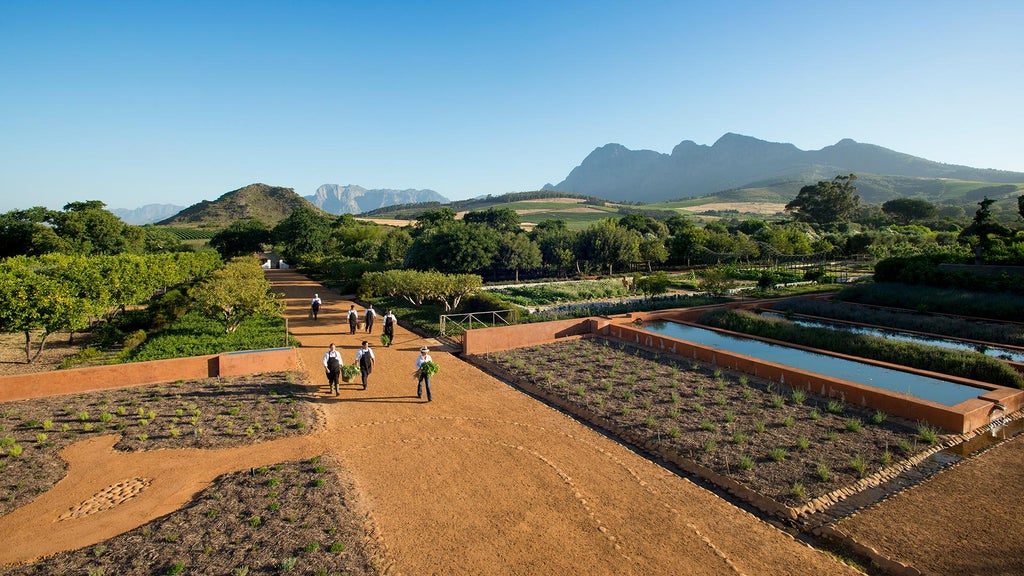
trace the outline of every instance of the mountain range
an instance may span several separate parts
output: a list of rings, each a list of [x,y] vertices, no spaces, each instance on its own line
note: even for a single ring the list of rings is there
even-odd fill
[[[131,225],[143,225],[152,223],[169,218],[184,209],[186,207],[170,204],[149,204],[133,209],[125,209],[121,208],[111,209],[110,212],[117,216],[124,222]]]
[[[348,213],[357,214],[393,205],[431,202],[449,203],[448,199],[433,190],[426,189],[422,190],[408,189],[404,190],[382,189],[366,189],[360,186],[352,185],[341,186],[336,184],[324,184],[318,188],[314,195],[304,197],[314,205],[331,214],[339,214]]]
[[[589,195],[616,201],[655,202],[695,197],[736,189],[773,187],[781,183],[796,187],[788,194],[792,199],[802,185],[830,179],[837,174],[878,175],[905,178],[944,180],[949,179],[994,184],[1024,183],[1024,173],[978,168],[940,163],[898,152],[879,146],[845,139],[819,150],[803,151],[792,144],[771,142],[728,132],[711,146],[699,145],[689,140],[683,141],[668,154],[647,150],[631,150],[619,144],[608,144],[594,150],[558,185],[546,184],[543,189]],[[870,179],[858,181],[858,192],[865,202],[879,202],[906,195],[889,182],[875,183]]]

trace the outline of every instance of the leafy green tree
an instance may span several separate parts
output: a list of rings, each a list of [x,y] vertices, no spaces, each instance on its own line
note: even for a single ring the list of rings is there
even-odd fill
[[[26,210],[13,210],[0,215],[0,258],[21,255],[34,255],[54,251],[59,247],[59,240],[52,228],[43,223],[52,220],[53,212],[43,207],[37,207]],[[50,241],[43,241],[46,237]]]
[[[829,225],[848,221],[854,214],[859,204],[860,198],[855,194],[856,188],[853,183],[856,179],[856,175],[850,174],[846,176],[838,175],[830,181],[819,181],[816,185],[803,186],[796,197],[785,206],[785,210],[793,215],[795,219],[819,225]]]
[[[652,233],[649,233],[644,236],[639,245],[639,256],[641,260],[647,263],[648,272],[652,271],[652,264],[656,263],[660,264],[666,261],[670,255],[664,239]]]
[[[678,236],[687,230],[696,227],[689,218],[680,214],[672,214],[664,223],[668,230],[670,236]]]
[[[510,208],[502,208],[492,207],[485,210],[467,212],[463,217],[463,221],[469,224],[481,224],[490,227],[499,232],[507,232],[514,233],[520,231],[520,218],[517,212]]]
[[[1020,218],[1024,219],[1024,195],[1017,197],[1018,210],[1018,214]]]
[[[601,267],[607,266],[609,274],[612,274],[615,266],[621,266],[638,261],[640,256],[639,251],[640,237],[635,231],[620,227],[614,219],[606,219],[590,226],[580,234],[578,245],[579,249],[578,253],[581,257],[594,263]]]
[[[992,214],[991,207],[995,200],[986,197],[978,203],[979,207],[971,224],[960,233],[960,241],[974,246],[976,263],[980,264],[984,261],[986,254],[992,251],[997,243],[1001,243],[1002,239],[1010,236],[1012,232],[1005,226],[999,223]]]
[[[257,315],[280,315],[285,307],[285,303],[279,296],[272,293],[270,284],[266,279],[263,271],[255,258],[249,256],[233,258],[222,268],[211,273],[209,277],[195,285],[189,292],[197,307],[205,316],[221,323],[224,327],[225,333],[233,333],[244,320]]]
[[[406,253],[413,241],[412,237],[408,230],[404,228],[389,228],[381,239],[377,249],[376,257],[376,261],[386,266],[401,266]]]
[[[474,274],[459,274],[453,275],[430,271],[402,270],[388,270],[376,272],[368,272],[363,275],[359,291],[360,296],[364,298],[379,296],[400,297],[418,306],[429,300],[435,300],[443,304],[447,312],[458,306],[462,298],[478,291],[482,286],[482,277]]]
[[[499,258],[503,265],[515,271],[515,281],[519,282],[519,273],[521,269],[530,270],[538,268],[542,265],[542,256],[538,245],[525,233],[506,232],[502,237],[499,249]]]
[[[754,239],[768,245],[780,254],[808,254],[812,252],[810,238],[806,231],[800,228],[808,225],[791,223],[782,225],[767,224],[755,234]]]
[[[922,220],[934,217],[937,210],[935,205],[925,200],[910,198],[899,198],[884,202],[881,207],[884,212],[892,217],[902,224],[907,225],[916,220]]]
[[[281,248],[282,255],[287,261],[299,266],[306,266],[324,256],[331,238],[331,218],[322,212],[311,207],[301,206],[291,212],[289,216],[279,222],[273,230],[271,235],[274,240]]]
[[[693,226],[689,226],[678,230],[668,242],[670,258],[673,262],[689,265],[695,260],[699,259],[705,243],[708,237],[708,233],[703,229]]]
[[[272,240],[272,231],[266,224],[255,218],[245,218],[231,223],[228,227],[214,235],[210,240],[209,244],[226,260],[237,257],[262,252],[265,245],[270,244]]]
[[[52,213],[51,218],[55,234],[60,238],[62,251],[89,255],[96,254],[116,254],[122,252],[142,252],[145,234],[139,227],[126,224],[112,213],[106,210],[104,202],[94,201],[74,202],[65,205],[63,211]]]
[[[651,234],[658,238],[666,238],[669,234],[669,230],[666,224],[646,215],[637,213],[632,213],[626,215],[619,219],[618,223],[621,227],[635,231],[642,237]]]
[[[562,219],[546,220],[539,223],[530,233],[540,250],[542,259],[542,265],[546,266],[553,270],[559,275],[565,275],[576,260],[576,253],[574,249],[576,245],[578,232],[568,230],[566,221]]]
[[[452,222],[446,225],[431,228],[424,231],[414,239],[406,255],[405,266],[422,270],[434,270],[450,273],[470,273],[488,268],[496,258],[500,239],[496,231],[483,225],[460,222]]]
[[[423,230],[438,227],[454,223],[456,214],[453,209],[446,207],[429,210],[420,215],[416,220],[416,228]]]

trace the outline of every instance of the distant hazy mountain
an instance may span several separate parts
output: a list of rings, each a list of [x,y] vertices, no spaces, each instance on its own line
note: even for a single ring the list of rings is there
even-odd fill
[[[199,224],[226,225],[243,218],[255,218],[272,227],[288,216],[295,209],[300,206],[309,206],[309,202],[297,194],[290,188],[277,187],[256,183],[227,193],[214,201],[203,201],[181,211],[172,217],[157,223],[163,225],[186,224],[194,225]]]
[[[608,144],[593,151],[559,185],[546,184],[544,189],[584,194],[616,201],[654,202],[707,195],[725,190],[762,186],[767,182],[788,181],[807,184],[839,174],[854,173],[917,178],[965,180],[997,184],[1024,182],[1024,173],[975,168],[938,163],[869,144],[863,144],[847,139],[817,151],[803,151],[790,144],[768,142],[751,137],[728,133],[711,146],[699,145],[689,140],[679,143],[669,155],[647,150],[634,151],[617,144]],[[883,200],[885,185],[875,193]],[[892,192],[891,197],[899,196],[899,192]]]
[[[135,209],[111,209],[110,211],[127,224],[136,225],[142,225],[154,223],[174,215],[180,211],[185,207],[169,204],[149,204]]]
[[[409,189],[405,190],[377,189],[368,190],[360,186],[354,185],[341,186],[336,184],[324,184],[318,188],[314,195],[303,197],[313,204],[325,211],[332,214],[341,214],[346,213],[357,214],[384,207],[402,204],[433,202],[447,203],[449,200],[433,190],[421,190]]]

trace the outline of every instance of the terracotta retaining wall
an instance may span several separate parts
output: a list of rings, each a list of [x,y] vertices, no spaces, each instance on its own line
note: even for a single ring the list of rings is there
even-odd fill
[[[183,380],[190,380],[221,376],[225,377],[241,375],[294,370],[299,367],[297,354],[294,348],[285,348],[227,353],[194,357],[82,368],[0,377],[0,401],[6,401],[45,397]]]
[[[563,338],[582,335],[591,333],[590,318],[556,321],[467,330],[463,336],[463,352],[467,355],[478,355],[490,352],[506,350],[552,342]]]

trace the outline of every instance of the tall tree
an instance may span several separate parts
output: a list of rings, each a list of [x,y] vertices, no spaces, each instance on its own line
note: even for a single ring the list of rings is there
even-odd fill
[[[936,213],[936,209],[935,205],[925,200],[910,198],[897,198],[883,203],[881,209],[887,214],[898,220],[902,224],[906,225],[916,220],[920,220],[933,217]]]
[[[835,224],[848,221],[854,214],[859,204],[860,198],[855,194],[856,188],[853,184],[857,177],[853,173],[846,176],[838,175],[830,181],[819,181],[816,185],[803,186],[796,197],[785,206],[785,210],[793,215],[795,219],[821,225]]]
[[[519,282],[519,273],[521,269],[532,270],[540,267],[542,263],[542,258],[540,250],[537,244],[529,238],[528,234],[520,233],[506,232],[502,237],[499,249],[500,259],[504,265],[515,272],[515,281]]]
[[[73,202],[65,205],[63,211],[53,213],[51,219],[56,235],[60,238],[63,251],[89,255],[96,254],[116,254],[122,252],[142,252],[145,234],[139,227],[126,224],[112,213],[106,210],[103,202],[94,200],[83,202]]]
[[[614,219],[607,219],[590,226],[579,236],[579,255],[587,254],[586,258],[599,266],[608,268],[608,273],[612,274],[615,266],[621,266],[638,261],[640,256],[639,251],[640,237],[637,232],[619,226]]]
[[[301,206],[294,210],[284,219],[277,224],[272,233],[273,240],[282,248],[282,255],[287,261],[300,266],[304,266],[324,255],[331,236],[331,218],[322,212],[311,207]]]

